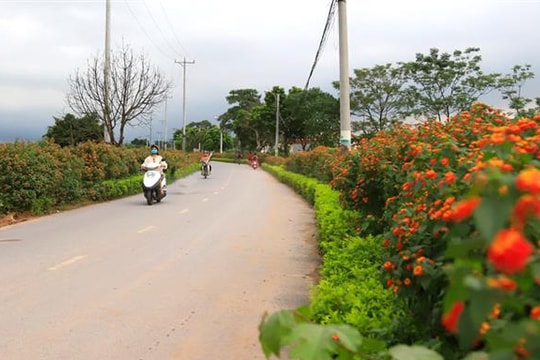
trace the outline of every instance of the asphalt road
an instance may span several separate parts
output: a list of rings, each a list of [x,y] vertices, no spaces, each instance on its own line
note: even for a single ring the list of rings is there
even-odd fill
[[[313,210],[303,199],[261,169],[254,170],[246,165],[213,162],[213,174],[206,180],[195,174],[168,185],[168,195],[161,203],[148,206],[142,194],[39,218],[34,220],[0,228],[0,359],[23,360],[125,359],[130,360],[168,359],[225,360],[264,359],[258,339],[258,325],[264,313],[298,306],[308,301],[309,288],[313,284],[319,261],[315,241],[315,223]]]

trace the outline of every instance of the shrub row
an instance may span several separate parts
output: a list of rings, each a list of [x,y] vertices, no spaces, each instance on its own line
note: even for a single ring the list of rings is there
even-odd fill
[[[264,164],[263,168],[292,188],[314,206],[318,228],[318,240],[322,256],[322,265],[320,271],[322,280],[312,289],[310,307],[310,316],[313,321],[323,324],[335,324],[344,323],[357,327],[363,335],[369,337],[380,336],[382,332],[391,327],[392,322],[404,314],[393,300],[393,293],[383,287],[379,280],[381,256],[380,247],[380,239],[370,236],[363,238],[355,235],[353,224],[360,220],[355,212],[344,210],[339,203],[339,193],[331,189],[328,185],[311,178],[285,170],[283,167]]]
[[[124,148],[90,142],[63,148],[51,142],[28,143],[0,144],[0,214],[30,212],[34,214],[43,214],[65,205],[75,204],[87,201],[96,201],[107,200],[139,192],[141,178],[140,165],[148,154],[146,149]],[[166,151],[162,153],[169,165],[168,178],[172,180],[186,171],[195,171],[198,160],[196,156],[185,154],[179,151]]]

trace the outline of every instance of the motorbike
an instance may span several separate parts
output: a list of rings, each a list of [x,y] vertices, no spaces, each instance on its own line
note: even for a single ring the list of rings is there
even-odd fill
[[[258,165],[258,161],[256,160],[252,160],[251,162],[251,166],[253,169],[257,169]]]
[[[151,164],[146,167],[142,182],[142,189],[148,205],[152,205],[153,201],[160,202],[166,195],[166,183],[165,176],[160,173],[159,169],[160,163]],[[162,186],[163,188],[163,192],[159,191]]]
[[[201,175],[206,179],[210,174],[210,168],[208,163],[203,161],[202,163],[201,170]]]

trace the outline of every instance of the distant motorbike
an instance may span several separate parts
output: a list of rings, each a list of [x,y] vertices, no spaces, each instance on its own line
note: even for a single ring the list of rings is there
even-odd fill
[[[201,170],[201,175],[206,179],[210,174],[210,167],[208,163],[203,161],[202,163]]]
[[[258,165],[258,161],[256,160],[252,160],[251,162],[251,166],[253,169],[257,169]]]
[[[160,163],[151,164],[146,167],[142,183],[142,189],[148,205],[152,205],[153,201],[160,202],[166,195],[166,183],[165,176],[160,173],[159,169]],[[163,192],[159,190],[163,186]]]

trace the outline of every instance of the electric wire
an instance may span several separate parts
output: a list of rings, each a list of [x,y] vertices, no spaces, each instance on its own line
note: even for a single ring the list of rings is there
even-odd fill
[[[153,15],[146,1],[144,0],[143,1],[143,3],[151,19],[168,46],[172,49],[172,51],[176,53],[176,55],[183,56],[182,52],[180,52],[169,42],[168,37],[166,37],[161,27]]]
[[[174,57],[172,57],[168,54],[152,39],[148,33],[144,28],[133,10],[130,6],[127,0],[124,0],[125,3],[128,9],[138,24],[141,30],[152,44],[156,47],[156,49],[166,57],[169,59],[174,61]]]
[[[193,58],[185,48],[182,44],[178,37],[174,28],[171,22],[169,17],[166,12],[162,2],[160,0],[160,5],[165,18],[167,22],[171,32],[173,35],[177,43],[184,52],[189,58]]]
[[[305,90],[307,90],[309,86],[309,83],[314,72],[316,66],[322,53],[323,48],[325,44],[335,15],[336,6],[338,0],[332,0],[330,6],[328,14],[327,19],[323,32],[319,45],[318,49],[315,56],[314,62],[312,66],[305,86]]]

